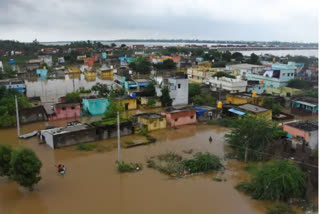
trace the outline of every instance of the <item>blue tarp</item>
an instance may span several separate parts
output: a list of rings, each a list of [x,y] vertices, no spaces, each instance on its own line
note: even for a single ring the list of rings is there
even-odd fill
[[[245,113],[245,112],[235,109],[232,108],[227,111],[240,115],[244,115]]]
[[[196,117],[198,118],[199,117],[207,111],[207,109],[200,108],[198,107],[194,107],[194,108],[196,111]]]

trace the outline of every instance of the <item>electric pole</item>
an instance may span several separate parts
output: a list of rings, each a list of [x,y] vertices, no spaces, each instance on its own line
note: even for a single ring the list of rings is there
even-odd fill
[[[117,112],[117,135],[118,151],[118,160],[119,164],[121,162],[120,151],[121,147],[120,146],[120,119],[119,112]]]
[[[20,136],[20,128],[19,115],[18,104],[17,100],[17,96],[15,94],[15,100],[16,114],[17,127],[17,131],[18,139]]]

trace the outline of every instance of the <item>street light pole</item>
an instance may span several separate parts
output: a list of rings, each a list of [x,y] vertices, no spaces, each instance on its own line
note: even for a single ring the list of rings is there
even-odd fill
[[[121,160],[120,151],[121,147],[120,146],[120,119],[119,112],[117,112],[117,135],[118,151],[118,160],[119,164]]]
[[[18,104],[17,100],[17,96],[15,94],[15,100],[16,114],[17,129],[17,134],[19,138],[20,136],[20,128],[19,115]]]

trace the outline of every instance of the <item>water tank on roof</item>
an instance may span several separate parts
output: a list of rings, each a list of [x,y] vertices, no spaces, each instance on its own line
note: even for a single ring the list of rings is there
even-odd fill
[[[255,91],[254,90],[252,95],[254,98],[257,97],[257,92]]]
[[[217,108],[220,109],[222,108],[222,102],[220,100],[217,104]]]
[[[136,98],[136,93],[132,93],[131,96],[132,98]]]
[[[261,79],[260,84],[264,84],[263,79],[262,81]]]

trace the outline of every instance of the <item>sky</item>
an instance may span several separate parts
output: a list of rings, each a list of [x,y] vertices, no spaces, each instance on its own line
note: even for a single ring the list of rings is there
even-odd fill
[[[17,40],[23,42],[30,42],[36,39],[41,42],[56,41],[89,40],[138,39],[188,39],[213,40],[273,41],[306,42],[318,42],[318,0],[193,0],[0,0],[0,40],[4,39]]]

